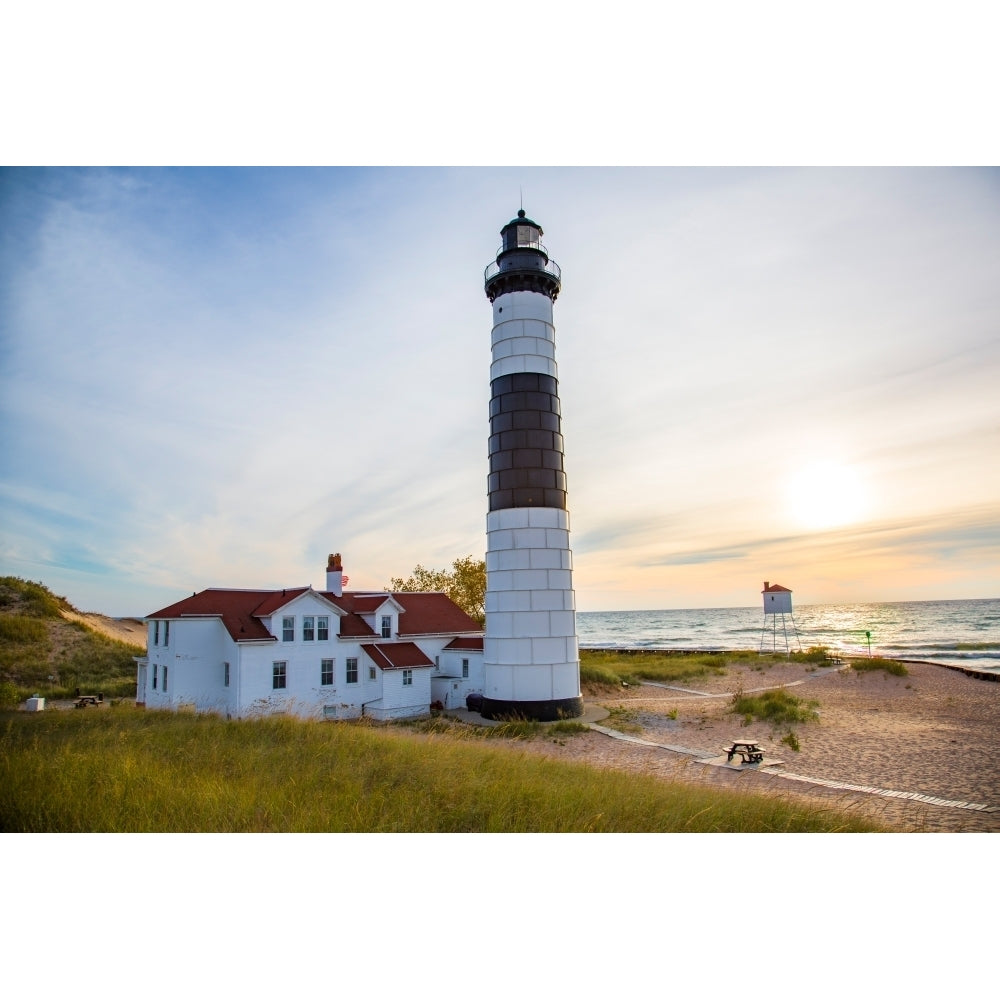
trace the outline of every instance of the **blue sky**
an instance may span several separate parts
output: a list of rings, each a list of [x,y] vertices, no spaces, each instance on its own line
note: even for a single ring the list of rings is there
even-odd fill
[[[85,610],[141,615],[204,586],[322,585],[326,553],[341,550],[352,587],[380,587],[419,564],[438,567],[484,548],[490,314],[481,276],[522,196],[565,276],[555,315],[579,609],[754,605],[764,578],[792,587],[799,603],[997,596],[1000,584],[1000,171],[988,169],[408,168],[304,169],[5,169],[0,176],[0,359],[0,566],[3,572],[41,580]]]

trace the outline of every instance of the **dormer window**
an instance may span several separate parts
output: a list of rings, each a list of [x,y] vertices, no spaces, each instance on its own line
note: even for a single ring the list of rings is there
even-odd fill
[[[383,615],[381,618],[381,637],[385,639],[391,638],[392,618],[388,615]]]

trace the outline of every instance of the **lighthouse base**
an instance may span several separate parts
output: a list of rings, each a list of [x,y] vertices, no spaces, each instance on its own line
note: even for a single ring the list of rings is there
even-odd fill
[[[584,704],[581,696],[568,698],[550,700],[522,701],[493,699],[484,697],[480,713],[484,718],[495,721],[520,720],[547,722],[576,718],[584,713]]]

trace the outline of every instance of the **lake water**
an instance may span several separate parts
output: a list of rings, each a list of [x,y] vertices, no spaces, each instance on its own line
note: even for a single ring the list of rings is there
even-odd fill
[[[607,647],[717,650],[775,648],[784,653],[786,630],[790,649],[822,645],[838,652],[867,655],[870,643],[871,654],[882,657],[935,662],[983,670],[1000,671],[1000,599],[825,605],[805,605],[794,608],[793,616],[785,616],[784,629],[780,616],[768,616],[766,626],[762,607],[648,611],[580,612],[576,615],[580,647]]]

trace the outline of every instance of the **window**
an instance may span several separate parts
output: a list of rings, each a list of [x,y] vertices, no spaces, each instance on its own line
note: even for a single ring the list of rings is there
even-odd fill
[[[346,666],[345,679],[347,684],[354,684],[358,682],[358,659],[352,657],[346,659]]]
[[[153,645],[159,645],[159,621],[153,621]]]
[[[374,681],[377,679],[376,668],[375,666],[370,664],[368,668],[368,677],[369,681]]]
[[[230,686],[230,665],[227,661],[224,664],[224,686]]]
[[[153,690],[157,690],[157,676],[158,666],[155,662],[153,665],[152,686]]]
[[[282,641],[286,642],[290,642],[294,640],[294,617],[288,616],[282,618]]]
[[[276,661],[273,663],[272,686],[273,689],[282,689],[286,688],[287,670],[287,661]]]
[[[469,678],[469,660],[466,658],[462,658],[462,678]]]
[[[169,632],[170,622],[165,620],[164,625],[164,646],[169,646]],[[165,677],[166,675],[166,667],[165,669]]]
[[[168,682],[168,666],[164,664],[163,677],[163,686],[162,688],[163,692],[167,692]]]
[[[334,683],[334,659],[321,659],[321,685],[328,686]]]
[[[413,673],[412,669],[404,669],[402,672],[403,675],[402,680],[402,686],[412,686],[413,680]]]
[[[317,639],[320,641],[327,641],[329,638],[329,616],[319,616],[317,619]]]
[[[303,616],[303,641],[314,641],[315,637],[315,616]]]
[[[391,638],[391,629],[392,621],[391,616],[385,615],[381,617],[381,638]]]

